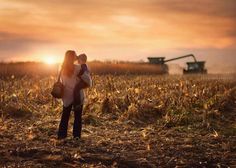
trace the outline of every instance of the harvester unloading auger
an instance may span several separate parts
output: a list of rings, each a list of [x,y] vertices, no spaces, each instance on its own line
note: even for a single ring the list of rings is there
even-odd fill
[[[207,70],[205,68],[205,61],[197,61],[194,55],[193,54],[190,54],[186,55],[170,59],[166,60],[165,61],[165,57],[148,57],[149,62],[152,64],[154,64],[161,65],[163,72],[164,73],[168,73],[168,65],[166,64],[165,63],[176,60],[181,59],[188,57],[191,57],[195,60],[192,62],[187,62],[187,69],[183,69],[183,74],[193,74],[197,73],[202,74],[206,74],[207,72]]]

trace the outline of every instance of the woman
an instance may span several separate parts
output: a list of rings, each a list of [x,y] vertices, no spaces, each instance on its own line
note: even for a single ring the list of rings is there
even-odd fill
[[[73,134],[74,138],[78,140],[81,138],[82,122],[82,116],[84,97],[84,93],[82,89],[81,94],[81,103],[82,104],[78,105],[73,104],[73,96],[74,88],[79,79],[77,77],[80,71],[80,66],[74,64],[74,60],[75,61],[77,56],[76,55],[75,51],[71,50],[68,50],[65,54],[64,62],[63,63],[61,73],[61,80],[64,86],[64,93],[62,98],[63,104],[63,110],[59,127],[58,135],[58,139],[63,139],[67,137],[68,122],[73,105],[77,107],[76,108],[74,107],[74,115]]]

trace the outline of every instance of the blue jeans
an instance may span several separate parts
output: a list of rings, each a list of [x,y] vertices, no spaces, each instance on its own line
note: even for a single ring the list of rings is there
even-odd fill
[[[68,124],[70,116],[71,110],[72,112],[72,106],[73,106],[72,104],[67,107],[64,107],[63,105],[63,110],[59,127],[58,136],[59,139],[62,139],[67,137]],[[74,138],[78,137],[81,138],[82,122],[82,117],[83,105],[79,105],[81,106],[74,108],[74,119],[73,130],[73,134]]]

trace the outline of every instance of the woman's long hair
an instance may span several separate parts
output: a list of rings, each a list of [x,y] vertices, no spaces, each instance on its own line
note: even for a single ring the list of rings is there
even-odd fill
[[[71,50],[67,50],[69,51],[66,51],[64,59],[62,66],[62,74],[68,77],[71,77],[73,75],[74,71],[74,63],[76,55],[75,51]]]

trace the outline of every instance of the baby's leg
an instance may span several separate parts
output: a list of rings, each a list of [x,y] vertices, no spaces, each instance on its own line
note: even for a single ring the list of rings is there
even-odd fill
[[[78,87],[80,90],[88,87],[88,84],[81,79],[77,85],[78,85]]]
[[[74,104],[77,105],[81,105],[82,104],[81,99],[81,90],[87,87],[88,86],[84,81],[80,80],[80,82],[75,86],[74,93]]]

